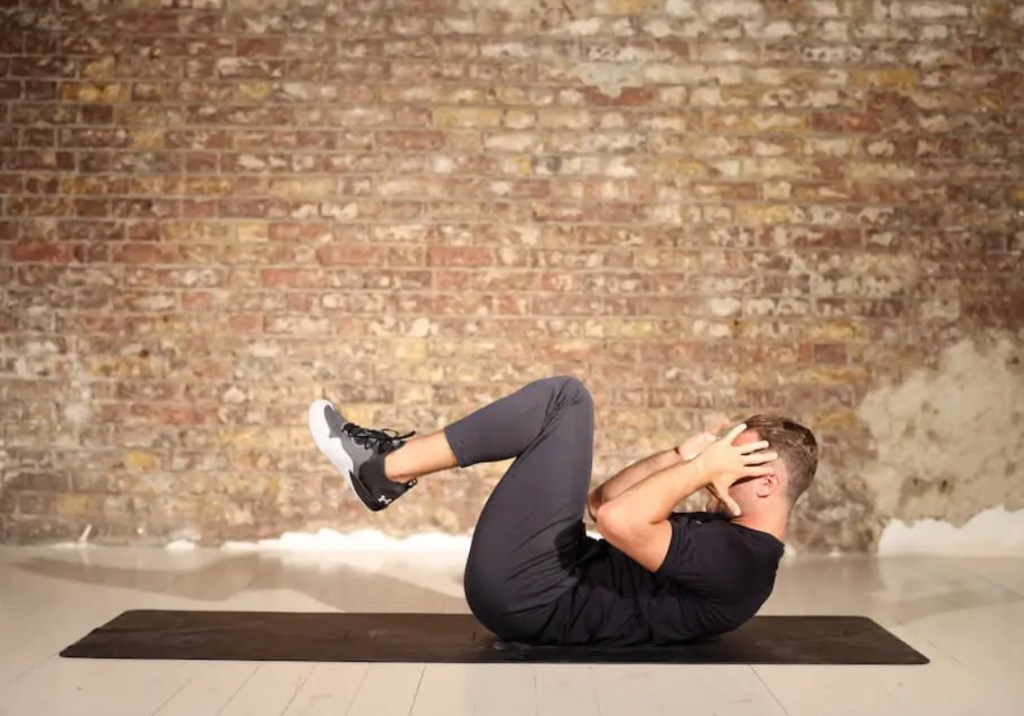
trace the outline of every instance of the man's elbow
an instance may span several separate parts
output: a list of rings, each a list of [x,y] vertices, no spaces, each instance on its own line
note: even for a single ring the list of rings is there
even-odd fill
[[[594,489],[589,493],[587,501],[587,510],[592,520],[597,521],[597,516],[603,503],[601,495],[601,488],[599,487]]]
[[[638,525],[634,515],[630,515],[628,511],[623,509],[612,500],[599,506],[595,516],[598,528],[604,538],[614,542],[614,538],[628,535],[634,532]]]
[[[599,509],[597,517],[597,525],[604,539],[613,546],[650,571],[656,572],[665,559],[671,538],[672,530],[667,520],[652,522],[637,516],[635,509],[627,511],[613,502],[608,502]]]

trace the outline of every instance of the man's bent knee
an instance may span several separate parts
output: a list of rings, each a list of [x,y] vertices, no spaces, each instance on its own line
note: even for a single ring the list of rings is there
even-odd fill
[[[563,376],[557,376],[553,379],[557,382],[557,389],[568,399],[570,404],[574,405],[578,404],[584,406],[593,407],[593,400],[590,392],[582,380],[574,376],[565,375]]]

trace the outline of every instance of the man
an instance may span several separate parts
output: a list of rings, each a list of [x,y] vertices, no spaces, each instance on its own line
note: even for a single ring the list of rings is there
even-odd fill
[[[786,419],[757,416],[733,428],[721,441],[704,434],[629,466],[588,495],[592,463],[594,413],[591,395],[578,378],[561,376],[537,380],[425,437],[364,428],[348,421],[324,399],[311,404],[308,423],[316,444],[371,510],[383,509],[414,486],[420,477],[441,470],[515,458],[485,504],[474,533],[463,580],[468,604],[479,621],[504,640],[552,644],[669,644],[729,631],[752,617],[772,591],[790,508],[812,479],[817,463],[817,445],[811,431]],[[701,489],[712,493],[708,513],[673,513],[674,505]],[[587,537],[582,519],[588,506],[604,539]]]

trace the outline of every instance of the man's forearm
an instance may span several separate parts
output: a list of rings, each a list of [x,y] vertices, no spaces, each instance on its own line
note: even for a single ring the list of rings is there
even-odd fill
[[[682,462],[682,458],[674,447],[651,455],[628,466],[606,481],[592,491],[588,500],[588,507],[592,517],[596,517],[596,512],[602,504],[617,497],[637,483],[655,473],[673,465]]]
[[[605,502],[600,509],[613,511],[619,519],[637,523],[647,523],[652,524],[667,519],[677,504],[705,486],[708,480],[699,460],[692,460],[685,462],[681,460],[658,471],[635,483],[612,499]]]

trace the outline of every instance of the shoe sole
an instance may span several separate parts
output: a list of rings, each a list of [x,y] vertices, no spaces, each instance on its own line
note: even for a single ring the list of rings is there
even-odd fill
[[[319,450],[348,482],[351,488],[355,490],[352,473],[354,464],[351,458],[344,450],[339,439],[332,437],[324,413],[325,408],[329,407],[333,409],[333,405],[327,400],[316,400],[311,405],[308,412],[308,422],[309,430]]]

